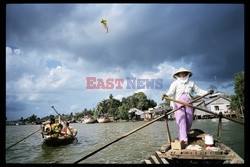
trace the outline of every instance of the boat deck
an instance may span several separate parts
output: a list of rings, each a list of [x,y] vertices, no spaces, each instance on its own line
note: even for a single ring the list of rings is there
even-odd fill
[[[166,144],[161,147],[161,148],[146,159],[145,159],[143,163],[150,164],[229,164],[233,163],[238,164],[243,164],[244,160],[240,157],[231,149],[225,145],[215,140],[214,141],[214,147],[215,147],[220,150],[206,150],[206,146],[204,140],[203,141],[204,134],[194,138],[189,138],[189,145],[193,146],[197,145],[201,147],[201,150],[191,150],[186,147],[183,149],[179,150],[175,150],[171,149],[171,144]]]

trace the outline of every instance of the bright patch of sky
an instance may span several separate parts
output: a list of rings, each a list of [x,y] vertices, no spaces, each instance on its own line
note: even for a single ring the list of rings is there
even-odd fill
[[[61,62],[56,60],[47,60],[46,63],[47,67],[51,69],[52,68],[56,68],[58,66],[62,66]]]

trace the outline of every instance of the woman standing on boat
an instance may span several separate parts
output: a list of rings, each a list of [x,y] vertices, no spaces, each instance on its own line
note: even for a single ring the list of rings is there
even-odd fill
[[[173,75],[173,76],[176,80],[171,84],[167,94],[162,94],[162,99],[166,96],[188,103],[192,100],[191,96],[193,92],[194,93],[200,96],[204,94],[209,93],[211,94],[215,91],[212,90],[206,91],[199,88],[194,82],[188,79],[192,76],[192,72],[184,68],[180,68],[180,69],[176,71]],[[178,139],[184,141],[184,145],[188,145],[188,138],[187,134],[191,128],[193,119],[193,108],[185,106],[175,112],[175,118],[177,126],[178,132]],[[171,102],[171,106],[175,109],[183,105]]]

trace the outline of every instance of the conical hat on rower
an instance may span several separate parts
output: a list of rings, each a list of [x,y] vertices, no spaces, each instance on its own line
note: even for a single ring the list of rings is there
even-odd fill
[[[193,75],[192,72],[191,72],[188,70],[182,67],[176,71],[173,75],[174,78],[176,78],[176,75],[181,72],[185,72],[190,73],[189,77],[191,77]]]

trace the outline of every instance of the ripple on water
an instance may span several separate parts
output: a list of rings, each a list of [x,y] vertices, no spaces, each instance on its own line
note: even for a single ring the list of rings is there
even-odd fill
[[[94,150],[112,141],[138,127],[148,122],[138,121],[140,122],[123,122],[99,124],[85,124],[77,123],[69,125],[76,128],[78,131],[77,137],[79,142],[70,144],[65,146],[55,147],[49,147],[43,144],[41,134],[37,133],[13,147],[6,152],[6,163],[72,163],[87,155]],[[123,164],[140,163],[151,154],[167,142],[165,121],[156,121],[156,122],[109,146],[97,153],[81,162],[81,163],[100,164]],[[237,126],[237,124],[229,122],[223,122],[222,139],[225,144],[229,146],[237,152],[244,156],[244,129],[241,125]],[[31,125],[26,125],[24,126],[6,126],[6,147],[16,142],[22,138],[35,131],[39,128],[39,126]],[[212,134],[216,136],[217,130],[217,123],[210,120],[193,121],[193,128],[201,129],[208,133]],[[174,121],[169,121],[169,126],[171,134],[171,138],[173,139],[177,136],[176,131],[176,126]]]

